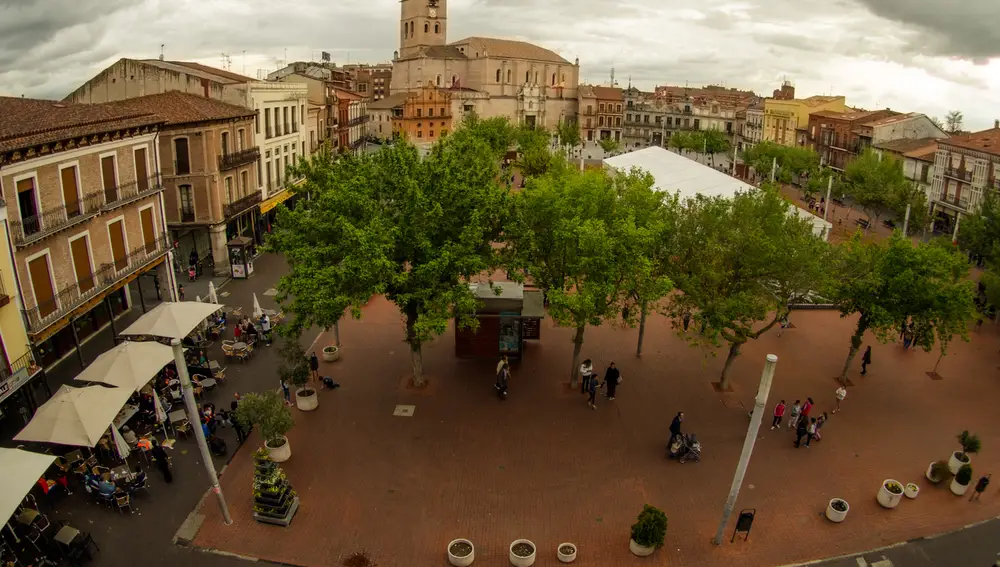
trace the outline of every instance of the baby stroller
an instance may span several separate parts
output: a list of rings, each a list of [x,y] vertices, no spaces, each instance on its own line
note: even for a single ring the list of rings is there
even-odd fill
[[[212,454],[219,457],[222,457],[226,455],[228,451],[226,443],[224,440],[215,435],[211,435],[207,440],[207,443]]]
[[[694,434],[680,434],[673,437],[668,447],[668,457],[673,459],[675,458],[681,463],[691,460],[695,462],[700,462],[700,458],[701,446]]]

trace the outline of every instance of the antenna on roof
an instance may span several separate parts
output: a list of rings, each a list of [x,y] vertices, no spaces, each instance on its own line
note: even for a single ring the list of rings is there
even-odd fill
[[[231,68],[231,57],[225,53],[221,53],[222,61],[222,68],[228,72]]]
[[[159,56],[159,60],[163,61],[164,59],[164,44],[161,44],[160,48],[161,48],[160,54]]]
[[[615,68],[612,66],[610,70],[610,86],[613,87],[615,86]]]

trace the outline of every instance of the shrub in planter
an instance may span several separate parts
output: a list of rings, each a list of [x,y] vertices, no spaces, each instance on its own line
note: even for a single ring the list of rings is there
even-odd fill
[[[840,523],[845,519],[850,508],[846,500],[839,498],[834,498],[829,501],[827,510],[826,511],[826,517],[833,522]]]
[[[257,427],[273,459],[280,462],[287,459],[290,454],[290,448],[285,434],[291,429],[294,424],[291,413],[281,396],[275,391],[265,391],[267,392],[246,394],[241,399],[235,414],[236,419],[248,432],[253,425]]]
[[[299,500],[296,492],[292,488],[283,470],[270,458],[269,453],[261,447],[254,455],[253,499],[254,497],[253,518],[259,522],[283,526],[288,526],[297,511]]]
[[[560,562],[565,563],[570,563],[576,560],[577,554],[577,548],[575,544],[567,542],[559,544],[557,548],[557,557]]]
[[[305,411],[310,411],[318,407],[318,398],[316,389],[308,387],[312,374],[309,364],[309,360],[305,352],[299,345],[298,336],[282,336],[279,352],[282,362],[278,369],[279,375],[283,380],[296,386],[296,404],[299,409]]]
[[[339,358],[339,346],[335,345],[329,345],[322,348],[322,356],[325,362],[336,362]]]
[[[952,474],[956,474],[961,466],[969,463],[971,459],[970,455],[980,452],[981,446],[981,442],[978,436],[974,434],[970,434],[968,430],[966,430],[957,435],[957,439],[961,446],[961,451],[957,451],[953,453],[949,461],[949,469]]]
[[[949,465],[947,461],[940,460],[930,464],[927,472],[925,476],[931,482],[936,484],[942,481],[950,475]]]
[[[648,555],[663,545],[668,522],[665,513],[653,506],[646,504],[637,518],[637,522],[631,526],[631,541],[642,550],[640,554],[631,544],[632,551],[637,555]]]
[[[967,464],[960,467],[951,484],[950,488],[953,493],[957,495],[964,495],[971,481],[973,475],[973,471],[970,465]]]
[[[898,480],[886,479],[882,484],[877,495],[877,500],[879,504],[886,508],[895,508],[899,503],[902,498],[904,487]]]

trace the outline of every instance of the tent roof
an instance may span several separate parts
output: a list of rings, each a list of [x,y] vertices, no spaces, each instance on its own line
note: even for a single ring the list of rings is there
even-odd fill
[[[143,387],[173,359],[173,351],[170,347],[154,341],[138,342],[125,341],[97,357],[83,372],[76,376],[75,380],[101,383],[136,391]]]
[[[26,494],[31,490],[55,459],[54,455],[36,453],[18,449],[0,448],[0,486],[4,487],[0,494],[0,518],[6,522],[14,513]]]
[[[710,197],[720,196],[726,198],[731,198],[738,192],[753,191],[755,187],[726,174],[670,151],[656,146],[646,148],[605,159],[604,164],[619,170],[628,171],[635,167],[645,170],[654,176],[654,189],[671,193],[679,192],[682,200],[700,194]]]
[[[13,439],[20,441],[34,441],[86,447],[94,447],[109,427],[134,390],[129,388],[108,387],[97,385],[81,388],[76,388],[64,385],[44,404],[40,406],[31,420]]]
[[[124,331],[119,334],[123,335],[146,335],[182,339],[187,336],[207,318],[224,307],[223,305],[193,301],[184,301],[180,302],[166,302],[162,303],[141,317]]]

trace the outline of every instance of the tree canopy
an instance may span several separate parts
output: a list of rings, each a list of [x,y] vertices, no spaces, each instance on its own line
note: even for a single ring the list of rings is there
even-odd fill
[[[675,235],[671,275],[679,292],[673,296],[668,312],[679,332],[697,344],[717,346],[722,340],[730,344],[729,352],[720,379],[722,388],[728,388],[730,369],[743,344],[762,335],[788,314],[788,305],[822,285],[828,252],[828,244],[813,235],[811,223],[791,213],[789,203],[780,196],[775,188],[765,185],[761,190],[739,194],[731,198],[697,196],[686,201]],[[696,329],[685,329],[687,320],[693,320]]]
[[[620,147],[620,143],[616,140],[612,138],[608,137],[609,138],[602,138],[598,141],[599,145],[606,154],[610,154],[616,152]]]
[[[508,193],[498,182],[500,159],[513,140],[505,121],[473,119],[466,127],[460,128],[434,145],[427,157],[421,158],[416,148],[403,141],[362,156],[347,155],[335,160],[320,156],[299,166],[305,181],[297,191],[311,195],[292,210],[281,210],[269,242],[273,249],[284,254],[291,268],[278,282],[279,299],[294,316],[293,323],[299,329],[314,325],[329,329],[349,309],[354,316],[361,317],[360,308],[375,295],[384,294],[397,305],[405,318],[405,340],[410,345],[415,384],[423,384],[421,344],[444,331],[453,316],[459,325],[474,325],[475,300],[467,284],[469,277],[494,267],[496,259],[491,243],[499,236],[506,212]]]
[[[890,211],[898,213],[901,205],[905,211],[907,203],[920,204],[919,196],[914,193],[913,184],[905,178],[901,162],[890,155],[881,156],[876,152],[869,148],[846,166],[844,173],[842,187],[845,193],[863,208],[873,222],[877,222],[882,215]]]
[[[784,183],[792,183],[798,177],[811,174],[819,169],[820,160],[818,154],[809,148],[785,146],[769,141],[764,141],[744,150],[742,156],[744,162],[748,164],[762,176],[770,176],[772,165],[777,159],[777,174],[775,180]]]

